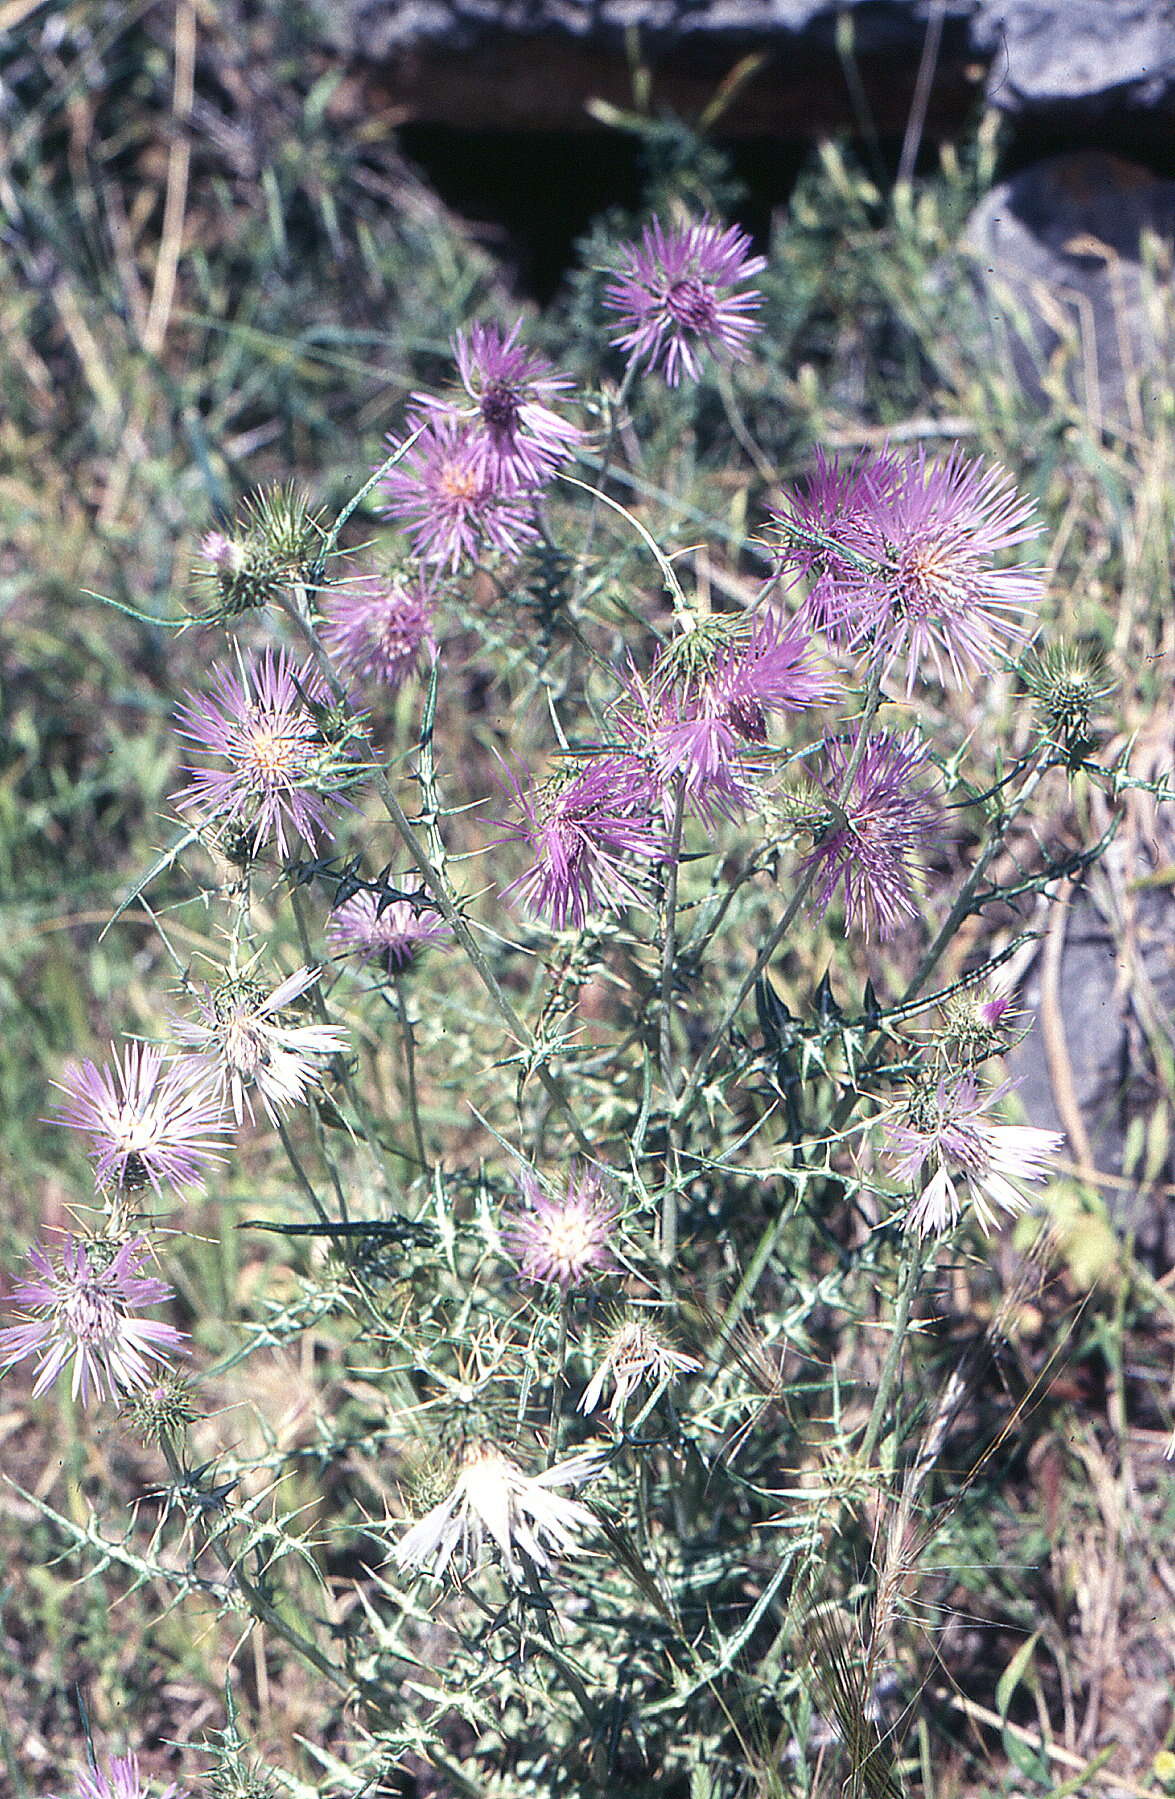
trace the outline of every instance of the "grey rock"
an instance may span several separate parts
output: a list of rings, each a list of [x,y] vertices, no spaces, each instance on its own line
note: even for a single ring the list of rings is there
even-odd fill
[[[338,49],[378,60],[400,51],[442,50],[467,52],[513,37],[574,39],[623,51],[625,34],[635,27],[651,47],[699,40],[744,39],[767,43],[804,37],[827,48],[834,42],[839,14],[852,18],[855,49],[864,53],[922,42],[929,15],[940,0],[317,0],[325,34]],[[979,0],[941,0],[944,18],[972,20]]]
[[[1175,900],[1169,887],[1139,892],[1134,923],[1135,961],[1124,958],[1122,925],[1111,920],[1087,890],[1079,890],[1070,904],[1060,964],[1057,1006],[1076,1101],[1097,1173],[1109,1177],[1100,1190],[1117,1228],[1134,1235],[1141,1250],[1167,1267],[1175,1260],[1175,1205],[1160,1192],[1173,1179],[1172,1155],[1152,1176],[1160,1191],[1125,1176],[1125,1153],[1132,1119],[1148,1120],[1160,1088],[1146,1043],[1142,984],[1153,1023],[1175,1044]],[[1065,1129],[1046,1056],[1039,965],[1019,997],[1034,1021],[1028,1034],[1009,1056],[1009,1069],[1030,1122],[1042,1128]],[[1076,1145],[1067,1151],[1076,1161]]]
[[[974,46],[991,62],[988,91],[992,104],[1014,115],[1078,107],[1098,113],[1120,105],[1153,106],[1169,100],[1175,87],[1175,7],[1170,0],[986,0],[975,17]]]
[[[1121,426],[1140,425],[1148,402],[1172,384],[1170,353],[1157,340],[1145,299],[1144,233],[1175,243],[1175,184],[1122,159],[1093,150],[1046,159],[994,188],[971,215],[961,246],[972,259],[994,344],[1024,392],[1043,407],[1047,402],[1043,378],[1054,358],[1060,357],[1070,393],[1096,422]]]
[[[989,100],[1021,120],[1061,115],[1093,122],[1175,110],[1175,0],[308,0],[325,42],[342,56],[388,66],[403,101],[421,118],[444,113],[444,67],[465,62],[482,78],[482,91],[462,81],[462,103],[472,124],[493,124],[495,83],[518,86],[521,70],[533,76],[537,124],[550,123],[560,96],[542,88],[561,83],[568,123],[582,123],[583,82],[601,79],[601,58],[624,71],[629,33],[636,29],[644,53],[656,61],[672,102],[674,65],[717,76],[746,50],[765,49],[770,60],[763,78],[779,98],[773,125],[780,136],[802,136],[828,129],[831,97],[835,123],[853,124],[837,33],[847,22],[870,100],[885,101],[887,86],[897,80],[905,98],[932,24],[937,37],[936,85],[954,106],[960,126],[970,99],[963,72],[969,64],[987,65]],[[797,74],[808,70],[817,83],[811,106],[790,104]],[[589,58],[578,81],[569,48]],[[525,117],[516,95],[511,101],[512,122]],[[755,109],[751,129],[765,128]]]

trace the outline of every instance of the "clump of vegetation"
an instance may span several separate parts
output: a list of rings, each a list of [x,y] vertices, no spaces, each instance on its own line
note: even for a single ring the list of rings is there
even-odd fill
[[[1170,627],[1156,582],[1168,554],[1170,431],[1162,406],[1145,438],[1091,431],[1063,392],[1042,431],[968,324],[974,302],[951,245],[986,158],[885,198],[830,149],[761,249],[720,215],[726,178],[712,150],[677,132],[670,179],[653,153],[650,214],[601,224],[547,318],[530,318],[403,167],[383,130],[338,131],[345,93],[263,21],[234,59],[223,19],[78,5],[7,53],[25,121],[6,151],[6,582],[5,993],[16,1024],[0,1055],[14,1198],[7,1220],[8,1559],[21,1581],[1,1653],[22,1726],[0,1716],[13,1789],[128,1799],[151,1793],[861,1795],[1162,1790],[1166,1642],[1144,1595],[1163,1554],[1171,1307],[1165,1285],[1116,1232],[1082,1146],[1020,1119],[1002,1062],[1027,1027],[1018,991],[1059,899],[1105,864],[1137,883],[1171,795]],[[1141,1008],[1152,1101],[1135,1167],[1162,1204],[1174,1076],[1162,1018]],[[1145,1728],[1114,1697],[1119,1671],[1160,1695]]]

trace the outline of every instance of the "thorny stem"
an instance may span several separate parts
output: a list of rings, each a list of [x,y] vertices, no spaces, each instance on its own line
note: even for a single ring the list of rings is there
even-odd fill
[[[912,1303],[924,1257],[923,1240],[915,1233],[911,1233],[905,1244],[904,1260],[897,1294],[889,1344],[860,1449],[861,1462],[868,1466],[871,1462],[888,1415],[899,1370]]]
[[[671,1105],[677,1089],[673,1065],[672,1018],[673,985],[676,955],[676,919],[679,865],[682,836],[685,790],[684,778],[678,774],[674,789],[674,813],[668,850],[664,902],[664,923],[660,991],[660,1068],[667,1099]],[[671,1266],[677,1251],[677,1169],[666,1166],[667,1179],[662,1201],[661,1253],[665,1263]],[[671,1131],[669,1160],[674,1161]]]
[[[420,1118],[416,1074],[414,1034],[405,999],[402,980],[397,976],[391,982],[395,997],[395,1008],[399,1019],[405,1066],[405,1091],[417,1157],[423,1173],[430,1173],[430,1167]]]
[[[385,808],[438,907],[513,1037],[524,1049],[533,1055],[535,1040],[507,998],[461,913],[455,908],[442,879],[400,805],[383,768],[373,759],[371,763],[372,780]],[[337,702],[347,705],[347,695],[313,627],[292,603],[287,602],[285,609],[305,639]],[[535,1070],[552,1101],[564,1115],[580,1152],[592,1158],[595,1154],[575,1115],[560,1080],[540,1061]]]
[[[563,1417],[564,1375],[567,1347],[569,1318],[571,1301],[569,1291],[561,1291],[559,1303],[558,1332],[554,1364],[547,1464],[548,1468],[557,1461],[560,1453]]]
[[[312,1642],[287,1621],[244,1571],[228,1554],[216,1536],[205,1527],[204,1540],[231,1581],[240,1591],[256,1619],[271,1629],[342,1693],[350,1694],[354,1687],[353,1681]],[[183,1489],[189,1480],[170,1439],[165,1434],[161,1440],[161,1446],[174,1482]]]
[[[743,1003],[770,962],[817,878],[818,866],[814,861],[797,883],[790,901],[723,1016],[704,1046],[676,1108],[678,1121],[687,1116],[707,1073],[711,1061],[733,1024]],[[850,796],[857,771],[865,754],[870,729],[881,700],[881,667],[877,664],[872,670],[856,739],[844,775],[836,804],[843,809]]]
[[[1051,764],[1049,760],[1042,760],[1030,773],[975,862],[958,893],[946,919],[922,958],[899,1003],[905,1004],[917,995],[927,980],[969,909],[976,890],[991,862],[1006,838],[1009,829],[1027,805]]]

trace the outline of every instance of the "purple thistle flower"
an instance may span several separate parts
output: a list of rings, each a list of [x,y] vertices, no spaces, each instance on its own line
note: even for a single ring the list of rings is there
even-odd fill
[[[329,808],[321,788],[340,781],[347,766],[324,740],[311,706],[327,702],[326,689],[309,662],[297,668],[283,651],[266,651],[262,657],[238,658],[237,668],[215,668],[211,693],[179,707],[180,733],[200,750],[225,761],[227,768],[207,768],[190,761],[186,766],[193,780],[174,797],[181,810],[204,811],[210,819],[229,820],[250,832],[256,847],[275,838],[279,856],[287,856],[291,831],[313,848],[317,832],[324,830]]]
[[[176,1038],[196,1052],[186,1059],[213,1079],[226,1104],[230,1099],[237,1124],[254,1115],[249,1089],[256,1087],[268,1117],[276,1124],[282,1112],[304,1101],[319,1080],[318,1060],[347,1049],[349,1041],[345,1028],[323,1023],[299,1023],[289,1009],[318,979],[322,970],[302,967],[269,992],[262,982],[244,976],[231,977],[197,995],[197,1018],[173,1020]]]
[[[609,1197],[601,1170],[590,1166],[572,1168],[565,1195],[556,1199],[546,1195],[532,1171],[523,1169],[518,1180],[525,1208],[510,1215],[504,1222],[503,1239],[525,1278],[538,1284],[556,1283],[565,1291],[582,1284],[589,1274],[615,1272],[619,1265],[609,1249],[621,1208]]]
[[[330,591],[322,602],[322,640],[343,678],[381,685],[395,692],[426,657],[437,654],[433,633],[435,595],[421,575],[387,578],[371,575]]]
[[[173,1292],[162,1280],[140,1273],[148,1242],[141,1235],[120,1247],[103,1240],[79,1241],[67,1239],[56,1267],[38,1245],[27,1252],[38,1277],[19,1284],[12,1295],[16,1305],[40,1314],[0,1331],[0,1367],[7,1368],[33,1354],[41,1356],[33,1393],[40,1396],[72,1359],[72,1394],[87,1403],[92,1390],[100,1397],[145,1388],[156,1378],[150,1362],[166,1363],[168,1353],[181,1348],[183,1336],[170,1325],[131,1317],[132,1309],[164,1303]]]
[[[451,937],[451,928],[441,915],[430,906],[420,911],[407,900],[395,900],[381,905],[379,896],[362,890],[344,901],[334,909],[327,923],[327,935],[336,951],[383,964],[389,975],[397,974],[409,966],[423,949]]]
[[[100,1068],[88,1059],[68,1067],[58,1085],[66,1100],[58,1115],[59,1122],[88,1134],[98,1183],[112,1182],[123,1191],[140,1191],[148,1182],[158,1194],[164,1181],[174,1186],[202,1185],[204,1164],[221,1160],[223,1105],[208,1080],[196,1080],[180,1065],[165,1066],[161,1049],[133,1042],[127,1043],[121,1063],[115,1055],[113,1068]]]
[[[749,254],[752,240],[736,227],[724,228],[708,216],[684,226],[664,226],[658,218],[646,225],[640,243],[621,246],[621,264],[604,295],[604,304],[620,314],[621,332],[611,341],[628,354],[630,363],[644,362],[650,369],[662,368],[668,385],[676,386],[683,376],[698,381],[706,353],[745,360],[749,337],[761,327],[748,316],[762,304],[761,292],[744,284],[767,267],[764,257]]]
[[[1014,1085],[1009,1080],[994,1089],[982,1090],[973,1073],[942,1078],[933,1089],[913,1093],[908,1103],[885,1120],[885,1148],[893,1158],[894,1179],[922,1185],[907,1211],[904,1223],[919,1235],[941,1234],[956,1224],[967,1198],[983,1230],[991,1231],[999,1220],[995,1208],[1014,1215],[1025,1210],[1029,1202],[1021,1186],[1042,1179],[1049,1158],[1058,1151],[1064,1139],[1056,1133],[1034,1127],[999,1124],[988,1116]]]
[[[539,534],[534,519],[535,489],[523,487],[504,488],[488,469],[484,443],[461,419],[442,414],[431,420],[405,457],[383,476],[380,486],[385,499],[383,515],[403,525],[420,560],[456,571],[463,558],[474,558],[485,545],[513,558]]]
[[[687,789],[712,780],[720,768],[738,757],[742,745],[764,746],[767,741],[767,715],[825,703],[841,693],[839,685],[809,666],[810,640],[805,626],[798,619],[786,624],[777,613],[764,612],[745,630],[743,621],[708,620],[663,651],[653,669],[654,687],[675,686],[680,720],[670,731],[666,747],[672,766],[686,774]]]
[[[840,512],[816,527],[847,551],[845,560],[829,557],[830,581],[819,602],[827,612],[831,634],[854,645],[868,641],[885,664],[905,652],[907,694],[922,661],[929,660],[938,679],[960,685],[991,672],[1002,652],[1025,645],[1034,630],[1020,615],[1040,602],[1045,590],[1040,568],[1023,565],[995,566],[996,555],[1039,534],[1032,505],[1019,496],[1007,472],[956,452],[938,464],[921,452],[900,460],[890,453],[848,477],[839,498]],[[838,477],[830,470],[824,476],[824,500],[838,495]]]
[[[902,739],[883,732],[870,737],[853,776],[849,794],[842,800],[845,775],[856,744],[856,735],[826,742],[820,788],[835,812],[802,865],[803,872],[814,867],[822,881],[813,904],[822,915],[841,886],[847,928],[860,923],[867,937],[872,928],[882,941],[894,935],[906,918],[916,916],[912,882],[919,850],[930,838],[938,820],[938,810],[928,790],[914,784],[914,777],[925,768],[928,750],[913,731]]]
[[[509,491],[539,487],[574,453],[585,434],[551,408],[575,385],[569,376],[553,373],[546,359],[517,342],[520,320],[505,336],[497,325],[476,322],[454,338],[454,353],[468,404],[415,393],[414,400],[428,409],[467,422],[471,441],[478,447],[490,486]]]
[[[670,683],[646,680],[632,668],[611,714],[619,735],[646,770],[653,805],[659,807],[666,829],[671,829],[676,807],[675,780],[682,777],[685,803],[690,810],[713,828],[719,818],[736,819],[755,807],[759,799],[754,777],[759,770],[755,761],[741,752],[732,727],[724,720],[699,718],[683,708]]]
[[[72,1799],[147,1799],[147,1788],[141,1778],[137,1756],[132,1752],[123,1757],[114,1756],[109,1759],[105,1773],[95,1765],[92,1771],[78,1771]],[[180,1789],[176,1783],[169,1783],[158,1799],[178,1799]]]
[[[535,855],[532,867],[502,891],[502,898],[519,891],[532,916],[546,917],[556,930],[571,922],[578,930],[594,907],[617,911],[627,905],[643,905],[646,900],[621,866],[625,856],[655,861],[664,853],[662,834],[650,818],[649,783],[644,769],[634,757],[600,756],[580,765],[568,760],[551,776],[524,792],[512,775],[511,785],[524,822],[505,826],[506,838],[524,842]]]
[[[844,644],[854,636],[858,603],[853,599],[863,573],[849,558],[837,554],[837,545],[849,543],[900,473],[900,462],[886,454],[878,457],[859,455],[843,465],[835,456],[831,461],[817,447],[814,470],[802,488],[786,497],[782,505],[771,509],[773,523],[783,539],[778,548],[777,575],[799,576],[809,583],[803,611],[812,628],[823,631],[832,643]]]

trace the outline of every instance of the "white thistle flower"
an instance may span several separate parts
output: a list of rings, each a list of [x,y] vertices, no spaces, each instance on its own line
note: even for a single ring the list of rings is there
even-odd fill
[[[629,1399],[644,1380],[658,1387],[664,1386],[679,1373],[699,1371],[701,1364],[696,1358],[673,1349],[640,1318],[634,1317],[621,1321],[610,1336],[598,1366],[578,1405],[578,1410],[586,1414],[593,1412],[599,1404],[609,1379],[615,1387],[606,1413],[613,1424],[617,1423]]]
[[[581,1503],[552,1492],[553,1488],[581,1483],[599,1471],[603,1460],[599,1452],[580,1453],[535,1476],[529,1476],[511,1459],[491,1444],[479,1440],[466,1448],[452,1492],[408,1530],[395,1549],[395,1560],[400,1570],[427,1571],[439,1579],[456,1556],[468,1570],[481,1559],[487,1538],[497,1546],[509,1574],[519,1578],[519,1550],[536,1568],[549,1568],[551,1552],[562,1554],[575,1546],[577,1530],[594,1522],[591,1512]]]
[[[955,1226],[968,1199],[982,1229],[990,1232],[997,1225],[999,1210],[1015,1216],[1031,1203],[1021,1188],[1044,1177],[1049,1159],[1062,1147],[1062,1136],[1036,1127],[999,1124],[987,1116],[1012,1087],[1010,1081],[984,1091],[972,1073],[958,1078],[944,1078],[931,1090],[918,1093],[885,1123],[885,1147],[895,1158],[892,1171],[899,1182],[924,1178],[924,1184],[905,1213],[904,1224],[920,1236],[939,1235]]]
[[[349,1039],[343,1027],[319,1023],[297,1023],[282,1013],[317,981],[322,970],[305,967],[298,969],[268,994],[264,985],[248,977],[231,977],[197,997],[198,1018],[175,1021],[177,1039],[197,1052],[188,1059],[210,1069],[223,1096],[231,1101],[237,1123],[254,1115],[249,1089],[255,1087],[271,1120],[276,1123],[280,1113],[302,1102],[319,1080],[318,1059],[346,1049]]]

